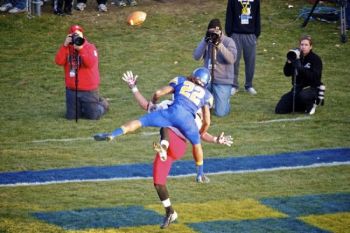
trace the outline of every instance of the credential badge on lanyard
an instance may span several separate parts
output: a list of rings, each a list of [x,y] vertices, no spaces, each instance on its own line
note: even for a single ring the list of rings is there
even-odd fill
[[[251,12],[250,0],[239,0],[239,3],[240,1],[242,7],[241,14],[241,24],[249,24],[249,20]]]

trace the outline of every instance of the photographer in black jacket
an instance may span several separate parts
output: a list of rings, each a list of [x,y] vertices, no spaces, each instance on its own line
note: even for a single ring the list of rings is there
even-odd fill
[[[319,104],[323,104],[323,100],[325,87],[321,81],[322,71],[322,62],[319,56],[312,51],[312,38],[309,36],[302,36],[299,42],[299,49],[289,51],[287,55],[287,60],[284,67],[284,73],[286,77],[291,76],[293,86],[290,92],[287,93],[282,96],[275,109],[275,113],[280,114],[285,114],[293,112],[305,112],[309,114],[314,114],[316,108]]]

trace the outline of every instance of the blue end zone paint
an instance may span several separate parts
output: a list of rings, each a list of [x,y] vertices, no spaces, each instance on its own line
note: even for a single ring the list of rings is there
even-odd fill
[[[134,227],[148,225],[158,225],[162,220],[162,216],[155,212],[150,210],[145,209],[140,206],[125,206],[127,207],[109,208],[95,208],[76,210],[67,211],[49,212],[41,212],[33,213],[33,216],[45,222],[59,226],[67,230],[79,230],[95,228],[111,228],[130,227]]]
[[[306,223],[295,219],[287,218],[283,218],[279,219],[262,219],[254,220],[232,221],[214,221],[210,222],[192,223],[187,225],[197,231],[203,233],[225,233],[229,232],[250,233],[252,232],[257,233],[275,232],[286,233],[298,233],[302,232],[313,233],[330,233],[327,231],[317,228]]]
[[[252,171],[262,169],[267,169],[283,167],[307,166],[315,164],[328,164],[336,162],[350,162],[350,148],[339,148],[335,149],[315,150],[280,154],[222,158],[216,158],[206,159],[204,170],[207,173],[235,172],[242,171]],[[25,183],[30,184],[52,182],[60,183],[58,182],[93,180],[100,180],[132,178],[142,177],[143,178],[152,177],[152,164],[132,164],[128,165],[107,166],[95,167],[88,167],[32,171],[12,172],[0,173],[0,185],[12,185]],[[195,173],[194,161],[177,161],[173,166],[170,174],[173,176],[188,175]]]
[[[328,214],[340,212],[350,212],[350,194],[346,193],[340,193],[336,194],[330,194],[310,195],[290,197],[272,198],[266,198],[259,201],[266,206],[269,206],[292,217],[298,217],[310,215]]]

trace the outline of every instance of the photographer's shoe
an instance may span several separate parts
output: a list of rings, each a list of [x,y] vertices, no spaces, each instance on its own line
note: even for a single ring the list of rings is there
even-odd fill
[[[256,95],[257,93],[257,91],[252,87],[247,88],[245,89],[246,91],[247,92],[252,95]]]
[[[0,11],[2,12],[5,12],[11,9],[12,8],[12,4],[10,3],[6,3],[8,4],[4,4],[0,7]]]
[[[175,212],[167,216],[165,216],[163,222],[160,227],[162,229],[167,228],[170,224],[176,220],[178,216],[176,212],[177,211],[173,211]]]
[[[238,91],[238,88],[234,87],[232,87],[231,92],[231,96],[235,95]]]
[[[26,12],[26,8],[22,9],[20,9],[16,7],[13,8],[8,11],[8,12],[12,14],[21,13],[22,12]]]
[[[129,5],[132,6],[136,6],[137,4],[136,0],[129,0]]]
[[[86,4],[84,3],[79,3],[77,4],[75,9],[79,11],[84,11],[85,7],[86,9]]]
[[[107,12],[107,6],[104,4],[99,4],[98,7],[98,11],[103,12]]]
[[[125,1],[126,0],[116,0],[115,5],[119,7],[125,7],[127,5]]]

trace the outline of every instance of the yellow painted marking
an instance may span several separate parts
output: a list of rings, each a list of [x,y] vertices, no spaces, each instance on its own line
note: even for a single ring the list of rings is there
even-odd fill
[[[193,204],[187,203],[173,203],[173,207],[177,212],[179,216],[179,221],[186,223],[199,222],[221,220],[238,220],[249,219],[272,218],[282,218],[288,216],[275,210],[260,203],[256,200],[252,199],[245,199],[243,200],[233,200],[211,201],[202,204],[198,203]],[[161,214],[164,214],[164,209],[160,204],[158,205],[149,205],[144,207],[156,211]]]
[[[350,213],[348,212],[344,212],[340,213],[331,214],[317,215],[312,215],[304,217],[303,217],[298,218],[308,223],[324,230],[327,230],[335,233],[339,233],[350,232]]]

